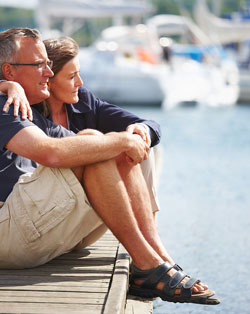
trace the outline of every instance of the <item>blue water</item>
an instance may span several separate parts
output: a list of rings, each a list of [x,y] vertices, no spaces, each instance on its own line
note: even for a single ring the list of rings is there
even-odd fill
[[[250,144],[250,106],[237,106],[228,108],[209,108],[205,107],[179,108],[172,111],[163,111],[159,109],[129,109],[145,117],[156,120],[162,126],[162,169],[158,191],[161,207],[161,211],[158,216],[158,226],[161,237],[170,254],[179,265],[189,274],[200,279],[216,292],[216,296],[221,299],[221,304],[216,306],[207,306],[192,304],[177,304],[165,302],[157,299],[154,303],[154,314],[218,313],[241,314],[250,313]]]

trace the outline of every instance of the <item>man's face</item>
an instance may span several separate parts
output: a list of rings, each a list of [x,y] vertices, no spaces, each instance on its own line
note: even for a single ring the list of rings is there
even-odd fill
[[[49,78],[53,76],[53,73],[49,67],[44,64],[42,67],[23,65],[14,66],[13,72],[14,78],[13,80],[17,82],[24,88],[27,98],[31,105],[40,102],[45,99],[49,97],[48,82]],[[42,41],[36,40],[32,38],[24,37],[18,41],[19,48],[15,59],[15,63],[22,64],[38,64],[42,62],[47,62],[48,58],[46,50],[44,45]]]

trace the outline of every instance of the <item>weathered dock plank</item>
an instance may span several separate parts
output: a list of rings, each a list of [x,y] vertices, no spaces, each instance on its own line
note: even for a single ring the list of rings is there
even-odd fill
[[[125,309],[125,313],[123,314],[152,314],[153,312],[153,301],[151,300],[143,300],[135,297],[129,296],[128,295],[126,302]]]
[[[0,270],[0,313],[34,313],[38,314],[57,313],[88,313],[98,314],[102,312],[106,302],[109,291],[110,284],[113,274],[117,253],[119,243],[109,231],[101,239],[92,246],[80,251],[67,253],[44,265],[32,269],[18,270]]]
[[[119,247],[115,265],[114,269],[114,273],[112,279],[107,300],[105,304],[104,309],[102,314],[124,314],[125,309],[129,278],[129,267],[130,259],[128,254],[122,245],[120,243]],[[147,313],[142,313],[145,314]]]
[[[76,304],[71,304],[70,306],[66,304],[51,304],[39,303],[41,304],[35,303],[10,303],[8,304],[1,304],[1,313],[8,314],[18,314],[22,313],[29,314],[67,314],[71,313],[76,314],[90,314],[101,313],[102,311],[102,307],[101,305],[97,306],[89,305]]]
[[[69,252],[46,264],[32,269],[18,270],[0,270],[0,313],[25,314],[58,314],[70,313],[93,314],[147,314],[152,313],[147,308],[137,307],[142,304],[139,300],[136,306],[136,301],[132,304],[127,299],[127,294],[129,271],[129,256],[126,251],[115,238],[109,230],[102,238],[93,245],[83,250],[76,252]]]

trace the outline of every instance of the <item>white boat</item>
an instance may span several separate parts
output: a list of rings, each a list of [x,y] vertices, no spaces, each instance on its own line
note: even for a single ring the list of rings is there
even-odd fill
[[[243,20],[238,13],[234,13],[234,18],[230,19],[225,19],[217,16],[208,10],[207,4],[205,0],[199,0],[196,4],[194,13],[196,21],[203,30],[207,33],[211,40],[218,42],[222,44],[237,43],[238,50],[235,53],[235,58],[237,61],[239,68],[239,93],[238,102],[250,103],[250,47],[249,43],[250,37],[250,20]]]
[[[171,39],[172,43],[170,49],[172,52],[170,63],[172,74],[166,79],[166,97],[164,104],[167,108],[172,107],[179,103],[196,104],[205,104],[209,106],[234,105],[237,101],[239,92],[238,83],[238,69],[234,60],[228,58],[224,55],[224,51],[221,46],[215,46],[202,30],[188,17],[172,15],[159,15],[153,17],[147,21],[147,25],[156,31],[162,42]]]
[[[167,109],[173,108],[180,104],[202,104],[210,106],[232,105],[236,103],[238,96],[238,68],[234,62],[221,56],[219,47],[209,46],[210,39],[200,30],[198,26],[189,19],[181,16],[162,15],[153,17],[148,21],[147,25],[111,27],[103,31],[101,36],[92,47],[82,50],[80,55],[82,74],[85,83],[95,94],[101,98],[117,104],[146,105],[160,104]],[[170,43],[170,48],[175,53],[167,63],[163,61],[162,47],[158,43],[161,36],[160,42],[164,41]],[[179,43],[170,40],[170,36],[175,40],[179,37]],[[189,41],[188,37],[193,38],[193,42]]]
[[[81,67],[81,71],[84,82],[89,89],[97,96],[112,103],[130,105],[161,105],[165,97],[165,93],[162,86],[162,78],[166,75],[168,68],[161,64],[162,58],[162,51],[157,38],[145,25],[138,25],[134,26],[114,26],[104,30],[98,40],[90,47],[81,49],[79,54]]]
[[[172,62],[172,73],[165,82],[166,86],[166,97],[163,106],[167,108],[173,108],[179,105],[183,105],[187,106],[194,105],[204,105],[212,107],[223,106],[230,106],[236,104],[238,97],[238,86],[237,82],[233,83],[235,79],[235,74],[233,74],[233,79],[231,83],[227,84],[227,80],[223,73],[222,69],[212,65],[201,64],[193,59],[180,60],[180,58],[175,58]],[[226,74],[227,69],[225,69]]]

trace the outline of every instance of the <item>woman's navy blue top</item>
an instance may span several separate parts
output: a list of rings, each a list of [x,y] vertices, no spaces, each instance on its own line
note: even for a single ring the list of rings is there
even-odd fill
[[[128,111],[120,107],[103,101],[96,97],[88,90],[84,87],[80,87],[78,95],[79,99],[78,103],[74,104],[67,104],[67,110],[70,130],[76,133],[81,130],[88,128],[95,129],[100,131],[105,134],[112,131],[120,132],[118,131],[125,131],[128,125],[135,123],[144,123],[149,127],[152,145],[150,146],[154,146],[159,143],[161,135],[160,126],[155,121],[143,119]]]

